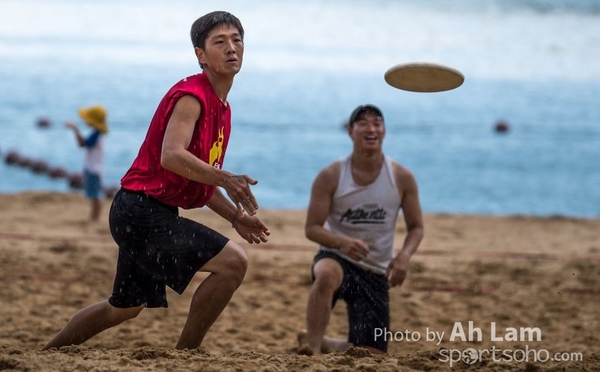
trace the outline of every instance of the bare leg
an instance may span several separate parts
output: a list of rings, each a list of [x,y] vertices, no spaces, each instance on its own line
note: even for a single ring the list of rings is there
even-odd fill
[[[310,291],[307,303],[306,314],[307,333],[306,338],[306,343],[312,354],[319,354],[322,352],[327,352],[328,346],[333,346],[324,341],[324,335],[330,319],[331,309],[331,305],[334,293],[338,289],[342,282],[343,278],[343,271],[339,263],[332,259],[326,258],[320,260],[315,264],[314,269],[315,280]]]
[[[212,272],[198,287],[192,299],[188,316],[175,349],[193,349],[199,347],[209,329],[229,302],[237,288],[241,285],[247,269],[248,260],[243,248],[230,240],[220,253],[207,263],[200,271]]]
[[[100,217],[101,208],[102,204],[100,199],[91,199],[91,209],[90,222],[98,222]]]
[[[114,307],[108,303],[108,299],[104,301],[91,305],[79,311],[69,320],[65,326],[42,350],[46,350],[53,347],[58,348],[69,345],[77,345],[82,343],[103,331],[135,317],[142,311],[143,307],[139,307],[123,309]]]

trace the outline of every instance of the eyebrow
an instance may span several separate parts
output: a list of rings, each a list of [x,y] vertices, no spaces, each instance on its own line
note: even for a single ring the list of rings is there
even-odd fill
[[[236,37],[236,36],[241,38],[241,33],[240,35],[239,31],[236,31],[231,33],[225,32],[221,32],[210,37],[210,41],[211,40],[218,38],[226,37],[232,35],[230,36]]]
[[[360,118],[356,119],[356,121],[365,121],[368,119],[365,117]],[[376,115],[375,120],[383,120],[383,117],[381,116],[377,116]]]

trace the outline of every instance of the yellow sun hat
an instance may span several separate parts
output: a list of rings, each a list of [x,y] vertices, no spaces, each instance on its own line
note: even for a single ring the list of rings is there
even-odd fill
[[[79,109],[79,114],[82,119],[89,125],[97,130],[102,133],[108,133],[108,127],[106,122],[106,118],[107,114],[105,109],[99,105]]]

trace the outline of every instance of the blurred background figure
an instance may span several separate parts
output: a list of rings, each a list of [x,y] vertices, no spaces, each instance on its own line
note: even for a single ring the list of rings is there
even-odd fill
[[[73,131],[79,146],[85,148],[85,152],[83,168],[83,186],[86,196],[91,202],[91,207],[90,222],[94,223],[99,221],[101,209],[102,183],[102,176],[104,172],[104,143],[108,128],[106,121],[107,112],[102,106],[97,105],[80,109],[79,114],[81,118],[93,131],[85,138],[81,133],[75,123],[68,122],[64,125]]]
[[[496,133],[506,133],[510,130],[510,126],[507,122],[503,120],[500,120],[495,124],[494,129]]]
[[[42,117],[37,120],[37,127],[40,128],[48,128],[51,126],[51,122],[48,118],[44,117]]]

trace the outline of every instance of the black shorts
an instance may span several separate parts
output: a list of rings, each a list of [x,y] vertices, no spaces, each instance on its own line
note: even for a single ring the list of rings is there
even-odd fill
[[[110,231],[119,248],[117,267],[112,296],[108,299],[111,305],[121,308],[136,307],[145,304],[146,307],[167,307],[166,285],[181,295],[197,271],[221,251],[229,239],[217,232],[197,222],[179,216],[177,207],[169,206],[144,194],[121,189],[116,193],[111,206],[109,218]]]
[[[321,249],[314,258],[313,267],[316,262],[324,258],[332,258],[340,264],[344,273],[343,281],[333,296],[332,309],[335,305],[337,300],[341,299],[346,302],[349,325],[348,341],[356,346],[369,346],[387,352],[387,340],[383,337],[375,337],[375,329],[388,330],[390,321],[388,286],[386,276],[362,269],[339,255]]]

